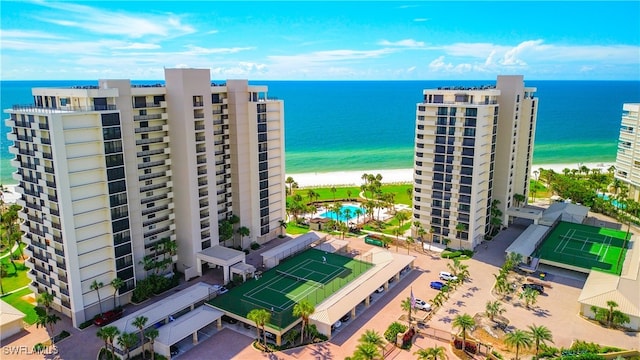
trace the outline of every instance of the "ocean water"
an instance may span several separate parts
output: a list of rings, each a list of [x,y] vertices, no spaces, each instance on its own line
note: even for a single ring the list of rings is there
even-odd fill
[[[253,81],[249,83],[269,86],[269,97],[276,97],[285,101],[285,144],[287,173],[323,172],[334,171],[412,168],[413,149],[416,103],[421,101],[423,89],[444,86],[463,86],[492,85],[495,81]],[[534,149],[534,164],[546,164],[615,161],[622,108],[624,102],[640,102],[640,81],[537,81],[525,79],[525,85],[537,88],[536,95],[539,99],[538,119]],[[97,85],[97,81],[0,81],[1,106],[4,110],[15,104],[32,103],[31,87],[66,87],[76,85]],[[4,184],[16,182],[10,177],[14,170],[9,163],[12,156],[8,151],[9,143],[5,134],[10,130],[3,124],[8,115],[4,114],[0,127],[0,181]],[[155,84],[157,80],[132,82]]]

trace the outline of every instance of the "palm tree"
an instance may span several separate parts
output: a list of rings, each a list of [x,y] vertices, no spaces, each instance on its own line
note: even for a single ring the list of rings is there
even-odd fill
[[[412,236],[407,236],[405,240],[405,241],[407,248],[407,254],[409,254],[410,246],[416,242]]]
[[[113,295],[114,303],[114,308],[118,307],[117,306],[116,301],[116,295],[120,288],[122,288],[125,284],[123,280],[117,277],[113,279],[110,284],[114,289]]]
[[[354,353],[354,359],[363,360],[370,360],[377,359],[381,358],[381,354],[377,346],[373,344],[369,343],[362,343],[356,346],[356,350]]]
[[[145,335],[149,340],[152,360],[156,359],[155,358],[155,354],[154,345],[155,340],[159,335],[159,330],[155,328],[151,328],[146,330]]]
[[[527,310],[531,305],[536,304],[538,293],[537,291],[531,288],[526,288],[520,295],[520,299],[524,299]]]
[[[409,219],[409,216],[407,212],[403,211],[398,211],[395,215],[395,217],[398,222],[398,229],[400,229],[401,230],[404,223],[406,221]]]
[[[463,343],[462,348],[464,349],[466,345],[466,331],[474,327],[475,323],[474,319],[468,314],[461,315],[457,315],[453,320],[452,324],[454,328],[460,328],[462,333]]]
[[[400,228],[398,227],[396,228],[394,228],[393,231],[394,235],[396,235],[396,252],[398,252],[399,242],[399,236],[400,236],[402,232]]]
[[[104,341],[104,345],[105,351],[108,355],[109,349],[108,343],[108,339],[109,333],[108,335],[109,330],[109,326],[108,326],[100,328],[96,333],[96,336],[102,340]]]
[[[334,186],[333,185],[330,189],[330,190],[333,195],[333,201],[335,204],[335,195],[337,191],[336,187]]]
[[[243,243],[242,245],[243,239],[244,237],[248,237],[250,234],[250,230],[249,228],[245,226],[242,226],[238,228],[237,233],[240,235],[241,239],[241,247],[243,247]]]
[[[445,348],[441,346],[437,346],[433,347],[424,349],[420,349],[413,354],[417,355],[419,360],[444,360],[448,359]]]
[[[118,328],[114,326],[106,326],[102,328],[102,329],[106,338],[106,340],[111,348],[111,358],[116,360],[115,355],[115,351],[113,343],[114,343],[114,339],[118,336],[120,332]]]
[[[539,344],[545,344],[547,340],[553,343],[552,334],[548,328],[543,325],[541,326],[536,326],[535,324],[529,326],[531,336],[535,344],[535,354],[537,359],[539,348]]]
[[[457,236],[459,240],[459,249],[462,249],[462,238],[461,233],[465,231],[467,231],[467,225],[463,223],[458,223],[455,228],[457,232]]]
[[[117,340],[118,345],[125,350],[127,355],[127,359],[130,359],[130,349],[134,346],[135,346],[138,340],[136,334],[127,332],[122,332],[124,333],[121,333]]]
[[[104,286],[102,282],[98,282],[97,280],[94,280],[90,286],[90,289],[96,291],[98,298],[99,305],[100,311],[100,316],[102,316],[101,298],[100,297],[99,289],[103,287]]]
[[[304,331],[308,323],[310,317],[315,311],[314,305],[307,300],[304,299],[294,305],[293,310],[293,315],[297,317],[301,317],[302,321],[301,344],[304,340]]]
[[[519,358],[519,351],[520,347],[529,348],[532,346],[532,339],[529,333],[519,329],[517,329],[513,332],[505,334],[504,343],[509,346],[516,348],[516,352],[515,359],[518,360]]]
[[[54,300],[54,296],[45,289],[45,292],[39,294],[37,299],[37,303],[45,308],[45,311],[48,316],[50,308],[50,307]]]
[[[357,223],[359,223],[359,218],[362,214],[363,216],[363,210],[360,208],[356,208],[354,212],[357,218]]]
[[[292,193],[292,186],[295,181],[292,177],[287,177],[284,183],[288,185],[289,195],[293,194]]]
[[[615,301],[611,300],[610,300],[606,302],[607,308],[608,306],[607,325],[609,327],[611,327],[613,318],[614,308],[615,308],[619,306]]]
[[[401,305],[401,309],[408,312],[408,317],[410,323],[411,321],[412,306],[412,302],[410,297],[405,298],[407,299],[402,300]]]
[[[506,310],[502,305],[501,301],[495,300],[497,301],[489,301],[486,303],[485,312],[488,317],[493,321],[496,315],[500,315],[506,311]]]
[[[265,325],[269,322],[271,318],[271,314],[268,310],[260,308],[250,310],[247,315],[247,319],[254,321],[258,330],[258,337],[260,328],[263,334],[265,347],[267,343],[266,340],[266,334]]]
[[[381,349],[383,349],[385,345],[385,339],[379,333],[374,330],[366,330],[361,336],[359,339],[360,344],[361,343],[367,343],[372,344]]]
[[[12,249],[14,245],[19,245],[21,236],[21,234],[19,231],[15,231],[18,218],[18,213],[22,207],[16,204],[12,204],[7,210],[2,212],[1,217],[1,222],[6,234],[7,238],[7,242],[9,249]],[[13,258],[13,253],[9,257],[15,271],[17,272],[17,266]]]
[[[140,336],[140,340],[142,349],[142,353],[143,359],[145,358],[144,351],[144,333],[143,331],[148,320],[148,318],[144,316],[140,315],[133,319],[132,324],[134,327],[138,328]]]

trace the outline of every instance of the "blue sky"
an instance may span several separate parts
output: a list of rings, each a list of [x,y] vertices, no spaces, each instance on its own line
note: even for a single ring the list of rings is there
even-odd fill
[[[1,80],[97,79],[102,78],[163,79],[163,67],[211,68],[213,79],[245,78],[253,80],[379,80],[494,79],[499,74],[522,74],[529,80],[561,79],[640,80],[640,1],[610,2],[497,1],[493,2],[416,2],[396,1],[322,2],[106,1],[62,2],[1,0]]]

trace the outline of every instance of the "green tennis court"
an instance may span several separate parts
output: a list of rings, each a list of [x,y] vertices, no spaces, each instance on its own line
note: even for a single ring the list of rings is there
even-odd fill
[[[259,279],[252,279],[241,285],[231,289],[228,293],[212,299],[209,304],[217,308],[245,317],[249,311],[258,308],[264,308],[272,313],[270,325],[275,328],[284,328],[299,318],[293,316],[293,306],[304,298],[316,305],[320,303],[372,267],[371,263],[336,254],[328,253],[313,249],[309,249],[281,263],[277,266],[263,273]]]
[[[627,245],[626,232],[617,230],[567,222],[559,222],[535,252],[534,256],[539,258],[587,269],[593,269],[617,275],[621,273]]]

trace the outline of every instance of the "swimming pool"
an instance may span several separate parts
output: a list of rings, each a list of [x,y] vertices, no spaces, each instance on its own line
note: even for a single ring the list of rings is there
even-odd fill
[[[624,204],[620,204],[617,200],[613,199],[610,199],[608,195],[601,193],[599,193],[596,195],[606,201],[610,201],[613,206],[620,209],[625,209],[626,207],[626,205]]]
[[[357,206],[351,205],[342,206],[338,215],[338,220],[344,222],[357,218],[356,211],[358,209],[360,209],[363,215],[365,213],[364,209]],[[327,211],[319,215],[321,217],[336,220],[336,212],[332,211]],[[349,217],[344,216],[347,209],[349,210]]]

